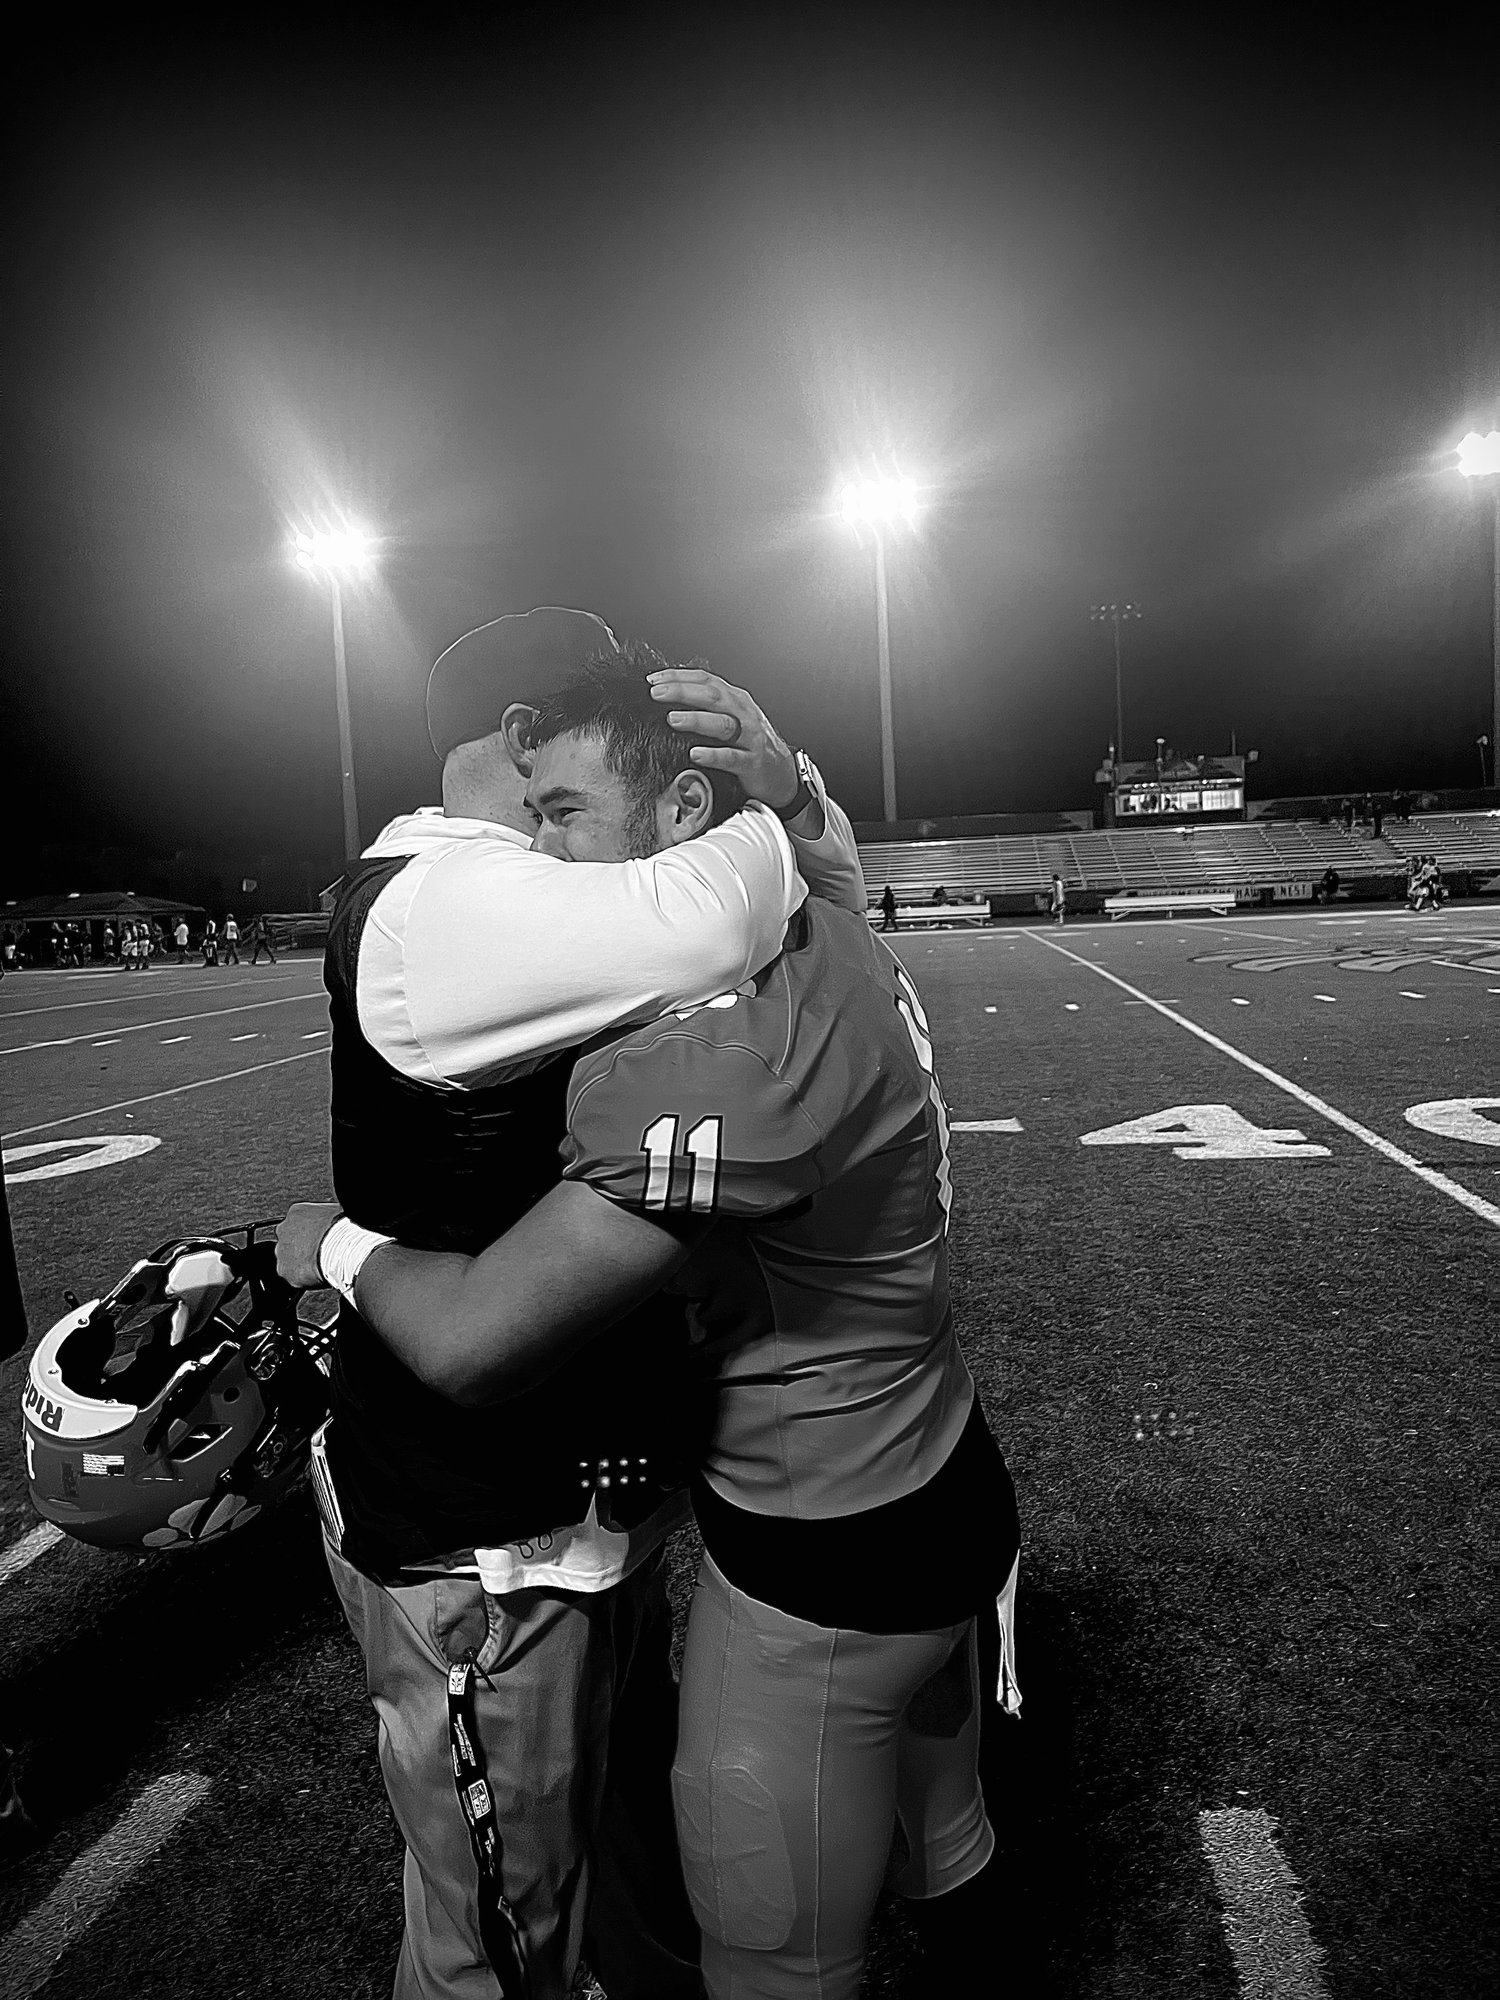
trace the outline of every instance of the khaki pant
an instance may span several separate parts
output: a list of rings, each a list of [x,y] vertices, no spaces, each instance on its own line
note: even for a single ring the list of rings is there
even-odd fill
[[[673,1776],[683,1862],[692,1903],[704,1934],[703,1970],[712,2000],[857,2000],[868,1925],[899,1834],[893,1889],[924,1900],[954,1889],[982,1870],[995,1846],[978,1778],[979,1715],[975,1621],[925,1633],[882,1635],[819,1626],[790,1616],[735,1589],[705,1555],[694,1596],[683,1672],[679,1745]]]
[[[593,1595],[532,1590],[505,1597],[497,1657],[475,1685],[475,1728],[496,1808],[503,1849],[502,1884],[525,1938],[533,2000],[566,2000],[581,1952],[613,2000],[701,2000],[697,1932],[685,1899],[672,1824],[669,1775],[676,1724],[676,1691],[670,1672],[670,1620],[659,1555],[614,1589]],[[388,1795],[407,1845],[404,1879],[406,1926],[394,1987],[395,2000],[494,2000],[500,1989],[479,1940],[476,1866],[454,1783],[447,1709],[447,1667],[487,1646],[486,1604],[478,1579],[455,1576],[387,1589],[346,1563],[324,1539],[329,1569],[366,1664],[367,1685],[379,1719],[380,1761]]]

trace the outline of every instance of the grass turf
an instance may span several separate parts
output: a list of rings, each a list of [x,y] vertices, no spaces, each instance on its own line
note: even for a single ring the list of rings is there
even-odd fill
[[[1026,1718],[986,1747],[1001,1847],[993,1973],[1018,1994],[1230,1996],[1236,1981],[1195,1825],[1200,1809],[1266,1807],[1302,1886],[1332,1999],[1417,1993],[1461,2000],[1496,1990],[1494,1866],[1487,1804],[1496,1686],[1486,1508],[1497,1232],[1098,976],[1019,931],[902,940],[932,1017],[943,1078],[955,1118],[1018,1117],[1021,1134],[954,1134],[954,1281],[960,1331],[1020,1492],[1026,1541],[1019,1631]],[[156,1770],[202,1768],[217,1779],[210,1801],[58,1971],[49,1994],[318,1993],[384,1991],[400,1914],[395,1855],[355,1659],[308,1544],[310,1520],[291,1510],[244,1541],[179,1562],[108,1560],[64,1546],[0,1594],[6,1684],[0,1732],[19,1737],[60,1827],[52,1844],[3,1888],[0,1927],[8,1927]],[[326,1185],[325,1068],[317,1058],[186,1093],[182,1083],[298,1053],[321,1018],[315,1001],[109,1040],[101,1025],[182,1010],[152,994],[24,978],[0,992],[6,1044],[91,1030],[87,1043],[7,1060],[5,1129],[161,1090],[176,1093],[56,1133],[149,1130],[163,1144],[120,1167],[16,1187],[12,1206],[36,1334],[67,1283],[88,1295],[164,1234],[278,1210]],[[1124,978],[1494,1200],[1500,1154],[1413,1131],[1403,1108],[1431,1097],[1500,1095],[1496,1006],[1482,962],[1494,917],[1458,912],[1424,935],[1376,917],[1362,933],[1301,920],[1068,928],[1052,941]],[[1330,1156],[1309,1161],[1181,1161],[1166,1147],[1079,1147],[1081,1134],[1174,1105],[1227,1102],[1258,1126],[1300,1129]],[[897,1910],[878,1920],[866,1990],[893,1993],[912,1946]],[[19,1454],[7,1432],[0,1461],[4,1540],[28,1526]],[[110,1005],[5,1022],[18,1004],[66,1006],[73,992]],[[692,1570],[687,1543],[673,1553],[679,1608]]]

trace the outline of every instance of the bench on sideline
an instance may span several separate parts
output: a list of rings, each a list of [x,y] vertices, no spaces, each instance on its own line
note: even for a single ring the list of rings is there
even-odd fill
[[[979,904],[958,904],[903,906],[898,904],[896,912],[896,928],[931,927],[950,925],[983,925],[991,921],[988,902]],[[867,920],[877,929],[884,921],[882,909],[878,904],[867,911]]]
[[[1210,911],[1223,915],[1233,910],[1236,903],[1235,893],[1231,889],[1227,894],[1215,891],[1190,892],[1120,893],[1106,897],[1104,907],[1112,921],[1131,913],[1146,912],[1173,914],[1180,910]]]

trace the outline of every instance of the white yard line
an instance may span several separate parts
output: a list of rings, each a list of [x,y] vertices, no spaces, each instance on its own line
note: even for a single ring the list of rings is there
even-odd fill
[[[950,1132],[974,1132],[1021,1133],[1023,1129],[1020,1119],[1012,1117],[994,1119],[967,1121],[950,1120],[949,1127]]]
[[[1158,1001],[1101,966],[1070,951],[1034,929],[1025,933],[1035,941],[1114,985],[1251,1072],[1270,1083],[1385,1158],[1494,1226],[1500,1227],[1500,1208],[1476,1195],[1326,1102],[1188,1018],[1166,1003]]]
[[[169,1773],[150,1783],[115,1824],[69,1866],[48,1896],[0,1942],[0,1991],[10,2000],[28,2000],[50,1981],[61,1958],[89,1929],[146,1861],[159,1849],[211,1789],[211,1780],[197,1773]]]
[[[148,999],[148,991],[137,987],[102,999],[60,1003],[43,1007],[12,1009],[0,1008],[0,1023],[30,1016],[82,1009],[114,1004],[135,998]],[[262,981],[251,978],[225,983],[214,989],[221,992],[246,985],[264,984],[271,985],[288,983],[284,975],[274,981]],[[179,991],[183,989],[173,987],[168,990]],[[316,990],[322,990],[320,984]]]
[[[230,1015],[278,1005],[293,1004],[326,997],[321,986],[306,993],[206,1010],[152,1021],[122,1025],[113,1031],[115,1039],[131,1034],[153,1030],[165,1025],[180,1025],[185,1022]],[[46,1049],[64,1047],[91,1040],[99,1033],[96,1028],[82,1034],[0,1049],[0,1057]]]
[[[1262,1809],[1232,1808],[1199,1813],[1200,1837],[1219,1892],[1225,1934],[1236,1965],[1242,2000],[1329,2000],[1322,1975],[1323,1953],[1314,1940],[1302,1904],[1302,1891],[1274,1838],[1276,1822]]]
[[[24,1128],[17,1128],[0,1136],[6,1139],[15,1139],[70,1123],[101,1118],[113,1112],[208,1087],[277,1067],[327,1054],[327,1048],[304,1050],[293,1055],[110,1104],[96,1107]]]
[[[43,1522],[15,1543],[0,1552],[0,1587],[23,1572],[31,1563],[64,1538],[62,1529],[49,1522]]]

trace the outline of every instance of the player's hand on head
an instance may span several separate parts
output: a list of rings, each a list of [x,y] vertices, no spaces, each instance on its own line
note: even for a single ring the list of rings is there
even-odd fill
[[[747,795],[778,809],[788,804],[796,794],[799,778],[793,753],[748,691],[734,686],[701,665],[683,665],[660,671],[648,677],[654,701],[668,708],[668,722],[679,732],[706,740],[692,745],[691,760],[701,767],[725,771],[739,779]]]
[[[298,1290],[319,1288],[328,1284],[318,1263],[318,1252],[327,1230],[343,1211],[335,1201],[294,1203],[276,1229],[276,1262],[278,1274],[289,1285]]]

